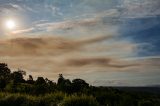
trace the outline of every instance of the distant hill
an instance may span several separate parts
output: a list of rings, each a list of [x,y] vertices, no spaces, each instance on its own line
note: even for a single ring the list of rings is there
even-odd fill
[[[147,93],[145,92],[151,93],[160,94],[160,86],[158,85],[154,86],[142,87],[113,87],[115,88],[122,91],[135,92],[136,92]]]

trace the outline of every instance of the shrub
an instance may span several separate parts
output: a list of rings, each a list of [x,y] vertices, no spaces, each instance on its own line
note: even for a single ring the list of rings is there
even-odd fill
[[[142,100],[139,104],[139,106],[156,106],[150,101],[148,100],[144,101],[146,100]]]
[[[20,106],[24,104],[25,104],[26,101],[28,101],[26,97],[25,96],[15,95],[10,95],[6,96],[3,100],[2,98],[1,102],[4,106],[5,105],[10,106],[8,105],[13,106]]]
[[[60,106],[99,106],[99,105],[95,98],[91,96],[81,95],[82,96],[75,95],[71,95],[73,96],[66,97],[62,103],[61,102]]]
[[[41,96],[40,95],[39,100],[45,104],[45,106],[57,106],[57,104],[58,104],[64,99],[65,95],[64,93],[60,92],[55,92],[57,93],[47,94],[45,96]]]

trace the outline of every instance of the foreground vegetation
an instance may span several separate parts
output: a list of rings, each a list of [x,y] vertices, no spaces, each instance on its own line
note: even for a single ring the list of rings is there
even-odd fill
[[[71,82],[69,79],[65,79],[62,74],[60,74],[57,83],[50,80],[46,78],[40,77],[38,77],[35,81],[30,74],[27,80],[24,79],[25,72],[21,70],[20,69],[14,72],[11,72],[7,65],[8,64],[1,63],[0,66],[0,106],[160,106],[160,96],[159,94],[143,92],[125,91],[120,90],[109,87],[95,87],[90,85],[85,81],[82,79],[73,79]]]

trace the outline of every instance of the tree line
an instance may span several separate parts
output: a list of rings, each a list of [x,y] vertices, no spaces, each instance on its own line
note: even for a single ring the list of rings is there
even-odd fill
[[[81,79],[73,79],[71,82],[69,79],[65,79],[62,74],[59,74],[59,77],[57,83],[52,81],[47,78],[39,77],[35,80],[33,79],[32,75],[29,75],[27,79],[25,81],[24,77],[26,74],[26,72],[20,69],[16,70],[18,71],[11,72],[11,71],[5,63],[0,63],[0,90],[4,91],[15,92],[19,92],[35,94],[42,94],[57,91],[61,91],[69,93],[79,92],[84,90],[90,87],[89,86],[89,85],[85,80]]]

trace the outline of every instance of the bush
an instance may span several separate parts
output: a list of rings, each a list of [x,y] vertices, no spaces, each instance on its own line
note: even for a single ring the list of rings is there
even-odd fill
[[[39,99],[39,100],[45,104],[45,106],[57,106],[57,104],[58,104],[63,100],[66,95],[64,93],[60,92],[55,92],[57,93],[47,94],[46,95],[42,97],[41,95]]]
[[[25,94],[13,93],[0,93],[0,106],[57,106],[57,104],[58,104],[64,99],[65,95],[65,94],[61,92],[57,92],[55,93],[49,94],[38,96],[33,96]]]
[[[33,101],[31,101],[28,97],[24,95],[15,94],[11,95],[13,94],[6,96],[2,99],[1,98],[0,105],[9,106],[33,106],[33,104],[34,106]]]
[[[61,102],[60,106],[99,106],[99,105],[95,98],[91,96],[81,95],[82,96],[75,95],[71,95],[73,96],[66,97],[62,103]]]
[[[151,101],[147,100],[146,101],[144,100],[140,102],[139,105],[140,106],[155,106]]]

